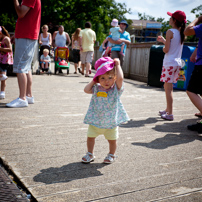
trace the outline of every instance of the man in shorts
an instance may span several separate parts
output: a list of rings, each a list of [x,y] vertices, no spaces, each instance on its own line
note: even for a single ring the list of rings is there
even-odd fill
[[[30,104],[34,104],[34,98],[32,95],[32,80],[31,65],[36,47],[37,46],[40,27],[41,15],[41,0],[23,0],[20,6],[19,0],[13,0],[15,9],[18,16],[15,31],[15,52],[14,57],[13,72],[17,74],[18,83],[19,87],[19,97],[11,102],[6,104],[7,107],[16,107],[14,108],[22,107],[26,107]]]
[[[121,20],[119,24],[120,24],[120,28],[123,32],[124,33],[120,33],[120,39],[115,41],[115,40],[112,39],[112,35],[109,36],[108,41],[113,44],[114,44],[111,49],[111,58],[119,58],[120,60],[121,68],[123,65],[123,64],[126,52],[127,44],[128,46],[131,42],[130,35],[126,30],[125,32],[126,28],[127,30],[128,24],[126,20]],[[124,55],[120,54],[121,49],[121,45],[123,41],[126,45],[124,47],[123,54]]]
[[[190,79],[187,89],[187,93],[189,97],[192,102],[200,112],[202,115],[202,100],[200,96],[202,96],[202,23],[202,14],[201,16],[197,18],[187,26],[184,32],[185,35],[187,36],[196,35],[197,39],[198,37],[199,39],[197,50],[197,54],[195,66]],[[202,132],[202,119],[195,124],[186,126],[188,129],[193,131],[197,131],[200,135]]]
[[[89,72],[91,65],[93,57],[94,51],[94,44],[96,40],[96,36],[95,32],[91,29],[91,24],[90,22],[86,22],[85,25],[85,29],[81,30],[79,36],[80,51],[80,55],[82,70],[81,74],[83,75],[84,74],[85,64],[86,66],[86,72],[85,77],[89,77]]]

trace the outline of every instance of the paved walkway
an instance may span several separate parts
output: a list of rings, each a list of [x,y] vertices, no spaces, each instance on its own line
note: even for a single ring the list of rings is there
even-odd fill
[[[93,78],[86,78],[80,75],[73,74],[74,69],[71,64],[70,75],[50,75],[33,75],[33,91],[36,103],[28,107],[15,109],[5,108],[5,104],[18,97],[17,77],[11,77],[7,80],[6,99],[0,101],[0,113],[1,117],[0,128],[0,156],[10,167],[39,202],[52,202],[101,201],[114,201],[118,202],[133,201],[137,202],[148,201],[191,201],[202,202],[202,137],[197,136],[196,132],[191,132],[186,129],[187,124],[194,123],[198,119],[193,115],[197,111],[188,98],[184,91],[174,91],[174,108],[175,120],[171,122],[162,120],[158,115],[158,110],[165,108],[165,98],[163,89],[151,87],[144,83],[125,79],[125,90],[122,96],[122,101],[131,119],[129,122],[120,126],[120,135],[117,152],[118,158],[112,165],[101,164],[108,151],[108,145],[103,136],[97,138],[94,152],[96,156],[95,162],[87,165],[80,163],[81,157],[86,153],[86,139],[87,125],[82,123],[89,104],[91,96],[83,92],[83,87]]]

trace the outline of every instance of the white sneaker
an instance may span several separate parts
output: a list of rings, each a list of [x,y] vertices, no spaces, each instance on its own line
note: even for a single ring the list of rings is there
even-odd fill
[[[11,102],[6,104],[6,107],[14,108],[27,107],[28,105],[28,101],[27,100],[23,100],[20,98],[18,98],[16,99]]]
[[[0,93],[0,99],[5,99],[5,93],[6,92],[2,91]]]
[[[34,97],[33,96],[31,97],[26,96],[26,98],[28,102],[28,104],[34,104]]]
[[[8,78],[5,74],[1,74],[0,81],[3,81],[7,79]]]

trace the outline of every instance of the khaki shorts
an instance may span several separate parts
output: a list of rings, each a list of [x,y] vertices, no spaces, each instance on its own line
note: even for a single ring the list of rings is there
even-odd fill
[[[92,125],[89,125],[87,135],[87,137],[94,138],[98,137],[98,136],[103,134],[107,140],[114,140],[118,139],[119,135],[118,130],[118,126],[112,129],[103,129],[96,127]]]
[[[89,63],[93,62],[92,61],[93,55],[93,51],[88,51],[86,52],[80,52],[80,59],[82,64]]]

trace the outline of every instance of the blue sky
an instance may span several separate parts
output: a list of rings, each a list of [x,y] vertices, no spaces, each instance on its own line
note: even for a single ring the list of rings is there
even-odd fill
[[[196,7],[200,5],[202,5],[202,0],[154,0],[137,0],[139,1],[131,0],[114,0],[118,3],[125,3],[127,7],[127,8],[131,8],[131,14],[126,14],[127,19],[138,19],[138,12],[141,13],[145,13],[146,15],[150,15],[156,18],[161,17],[165,18],[165,20],[169,20],[169,16],[167,15],[167,11],[174,13],[176,10],[180,10],[184,11],[186,15],[188,20],[192,21],[195,19],[195,15],[191,14],[191,10]]]

